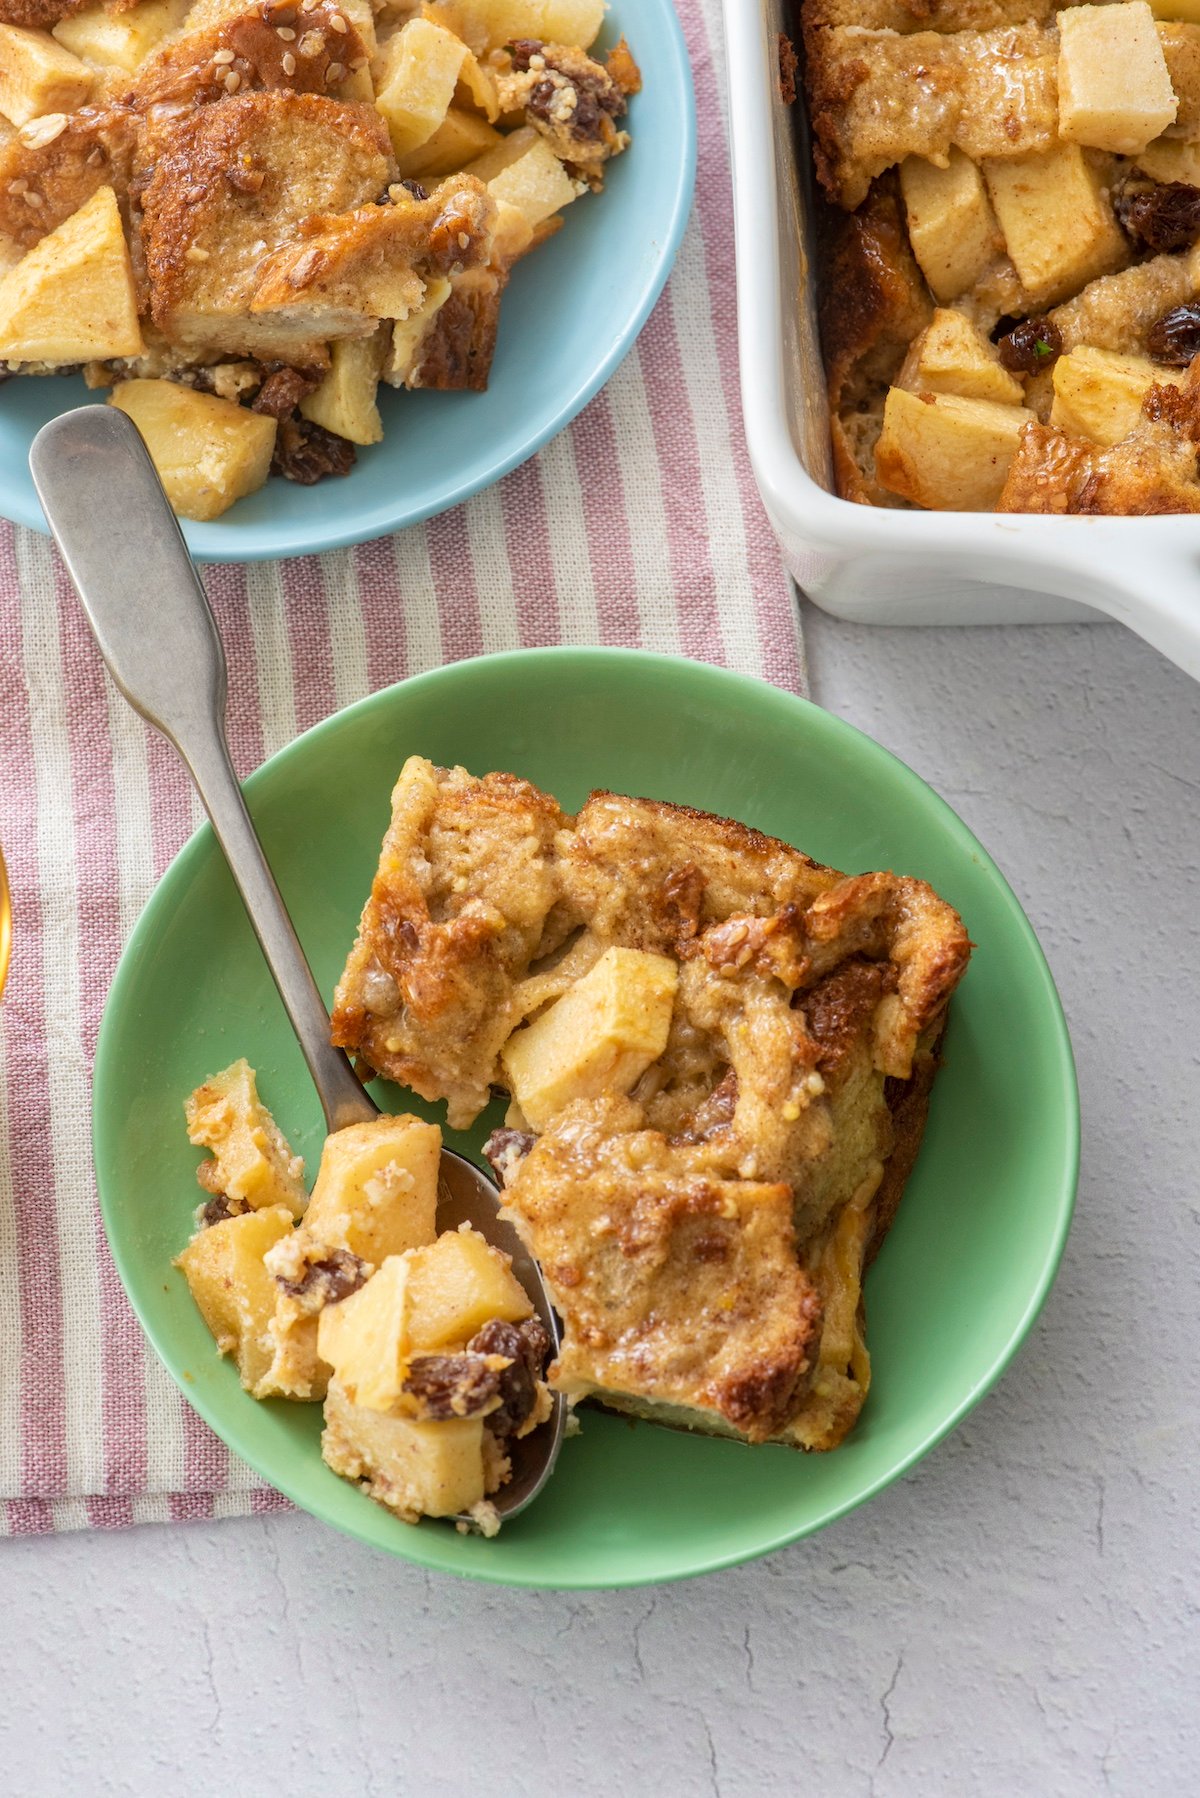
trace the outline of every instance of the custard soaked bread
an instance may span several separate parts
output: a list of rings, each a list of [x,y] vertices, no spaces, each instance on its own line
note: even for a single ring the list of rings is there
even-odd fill
[[[514,1096],[506,1124],[489,1145],[514,1221],[544,1269],[566,1329],[552,1379],[565,1392],[693,1428],[814,1448],[834,1447],[858,1415],[870,1372],[862,1336],[861,1271],[889,1225],[919,1143],[948,1003],[971,949],[959,917],[922,881],[881,872],[847,877],[744,825],[674,805],[597,792],[573,819],[530,784],[505,773],[479,777],[412,758],[400,774],[378,871],[334,1005],[334,1039],[374,1070],[449,1103],[452,1122],[465,1127],[497,1088]]]
[[[815,168],[827,201],[822,228],[822,322],[837,491],[862,503],[965,510],[1080,509],[1046,497],[1063,494],[1064,438],[1076,468],[1118,445],[1110,430],[1119,417],[1132,440],[1113,465],[1137,475],[1104,474],[1105,510],[1191,511],[1200,492],[1194,448],[1186,434],[1155,442],[1117,391],[1128,379],[1115,371],[1112,397],[1079,412],[1055,404],[1054,363],[1063,352],[1082,348],[1149,357],[1163,384],[1175,384],[1200,347],[1200,24],[1179,19],[1168,1],[1049,7],[1040,0],[938,0],[932,7],[899,0],[806,0],[801,8]],[[960,350],[972,332],[1008,379],[1002,383]],[[928,332],[959,346],[953,358],[929,353]]]

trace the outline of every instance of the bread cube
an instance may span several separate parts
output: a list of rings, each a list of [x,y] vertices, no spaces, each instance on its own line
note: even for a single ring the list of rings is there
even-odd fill
[[[1156,366],[1147,358],[1082,346],[1059,358],[1053,369],[1054,400],[1049,417],[1050,425],[1108,448],[1128,435],[1141,420],[1142,401],[1153,385],[1182,384],[1184,370]]]
[[[1059,134],[1063,139],[1124,155],[1136,154],[1174,122],[1178,106],[1150,6],[1143,0],[1118,0],[1115,4],[1071,6],[1058,14],[1060,45],[1058,66]]]
[[[176,1265],[183,1271],[197,1306],[214,1337],[220,1354],[235,1356],[244,1387],[255,1394],[275,1355],[268,1331],[277,1298],[277,1286],[264,1265],[264,1253],[294,1228],[291,1212],[284,1206],[272,1206],[226,1219],[200,1232],[177,1259]]]
[[[1077,143],[1062,143],[1055,148],[1008,159],[988,159],[983,165],[985,179],[1010,257],[1024,289],[1041,303],[1051,303],[1077,291],[1089,281],[1126,265],[1132,254],[1097,173]]]
[[[317,1348],[320,1359],[330,1367],[354,1404],[383,1412],[399,1402],[408,1365],[410,1304],[408,1286],[412,1263],[411,1253],[389,1257],[363,1287],[338,1303],[326,1306],[319,1314],[317,1325]]]
[[[524,128],[519,132],[514,132],[499,148],[474,162],[467,171],[483,181],[496,201],[514,207],[534,229],[577,198],[585,189],[585,184],[571,177],[544,138],[530,128]]]
[[[383,427],[376,403],[376,393],[390,341],[390,329],[384,324],[372,336],[337,340],[330,347],[331,367],[317,388],[300,402],[299,412],[306,418],[339,436],[359,445],[369,445],[382,441]]]
[[[501,1050],[501,1061],[513,1095],[533,1130],[543,1131],[557,1113],[574,1100],[597,1097],[606,1092],[627,1092],[666,1048],[679,972],[671,957],[616,946],[607,950],[587,973],[534,1022],[515,1032]]]
[[[949,395],[915,395],[894,387],[889,390],[875,461],[877,478],[884,487],[919,506],[936,510],[993,510],[1017,447],[1022,426],[1034,416],[1022,407]]]
[[[979,167],[956,148],[950,149],[947,167],[941,168],[921,157],[907,157],[900,167],[900,180],[913,252],[936,299],[946,303],[970,289],[1004,246]]]
[[[343,1478],[363,1483],[370,1496],[413,1524],[422,1516],[447,1517],[468,1514],[485,1499],[484,1419],[469,1418],[423,1423],[354,1404],[345,1387],[336,1379],[330,1382],[321,1452],[327,1465]]]
[[[444,28],[419,17],[411,19],[385,45],[373,71],[376,107],[387,125],[396,157],[404,156],[428,141],[446,119],[468,50],[464,43]]]
[[[438,1350],[452,1344],[464,1345],[484,1324],[496,1319],[517,1324],[534,1314],[528,1294],[512,1272],[509,1259],[472,1229],[462,1229],[443,1233],[432,1245],[411,1252],[409,1257],[407,1330],[409,1349],[416,1351]]]
[[[0,280],[0,360],[40,362],[59,365],[116,357],[138,356],[144,352],[129,255],[113,188],[100,187],[80,209],[31,248]]]
[[[382,378],[389,386],[398,387],[404,386],[420,362],[424,340],[434,327],[437,316],[453,291],[450,278],[436,277],[427,281],[424,300],[404,319],[393,324],[391,345],[383,369]]]
[[[503,143],[501,134],[485,121],[471,113],[452,107],[439,127],[424,144],[397,159],[400,176],[415,178],[439,178],[462,169],[474,160]]]
[[[411,1115],[382,1117],[335,1132],[326,1139],[302,1233],[327,1245],[345,1249],[377,1268],[388,1258],[434,1241],[441,1143],[440,1129]]]
[[[103,4],[92,5],[61,20],[53,29],[53,35],[71,54],[95,64],[118,67],[131,74],[163,39],[180,28],[188,11],[188,0],[141,0],[123,11],[111,11]]]
[[[283,1206],[296,1218],[304,1212],[308,1196],[303,1183],[303,1161],[294,1155],[274,1119],[258,1096],[255,1072],[242,1057],[198,1086],[184,1102],[189,1141],[211,1151],[211,1158],[198,1169],[201,1186],[243,1210]]]
[[[49,33],[0,23],[0,113],[18,127],[44,114],[71,112],[86,101],[94,83],[94,71],[54,39]]]
[[[261,488],[269,475],[277,428],[277,421],[228,401],[165,380],[139,379],[120,384],[108,402],[127,413],[139,428],[175,513],[201,522],[217,518],[237,500]]]
[[[1002,366],[998,350],[962,312],[938,308],[927,328],[913,343],[895,384],[913,393],[929,392],[953,394],[1010,405],[1022,405],[1025,395],[1020,381]]]

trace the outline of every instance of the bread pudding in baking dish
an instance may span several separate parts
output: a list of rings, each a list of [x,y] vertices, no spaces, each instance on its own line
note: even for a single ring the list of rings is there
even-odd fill
[[[1153,514],[1200,511],[1200,22],[1183,0],[1052,6],[1045,0],[802,0],[799,10],[814,161],[820,190],[821,321],[837,489],[843,498],[873,505],[1061,514]]]
[[[869,1386],[861,1276],[889,1227],[920,1144],[949,1001],[971,953],[963,922],[923,881],[890,873],[843,875],[744,825],[672,804],[595,792],[574,818],[532,784],[506,772],[478,776],[413,757],[400,774],[376,875],[335,1000],[333,1038],[370,1070],[447,1104],[450,1124],[466,1128],[498,1089],[511,1099],[505,1123],[487,1144],[511,1218],[544,1272],[563,1323],[562,1349],[546,1377],[557,1390],[651,1419],[737,1438],[829,1450],[852,1428]]]

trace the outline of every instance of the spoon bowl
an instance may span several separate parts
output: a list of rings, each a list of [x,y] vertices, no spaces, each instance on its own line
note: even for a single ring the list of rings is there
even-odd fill
[[[343,1052],[331,1044],[329,1016],[253,825],[232,765],[225,733],[226,660],[208,600],[150,457],[133,421],[116,409],[97,404],[64,414],[42,427],[30,450],[30,467],[40,502],[110,674],[132,707],[175,746],[193,779],[278,989],[321,1102],[329,1133],[381,1115]],[[451,1150],[442,1149],[437,1224],[443,1231],[467,1223],[512,1258],[513,1267],[557,1351],[559,1327],[540,1270],[502,1214],[500,1191],[484,1172]],[[513,1478],[490,1499],[500,1520],[515,1516],[540,1493],[553,1470],[565,1431],[566,1402],[556,1393],[548,1422],[512,1443]],[[7,890],[0,861],[0,987],[7,957]]]

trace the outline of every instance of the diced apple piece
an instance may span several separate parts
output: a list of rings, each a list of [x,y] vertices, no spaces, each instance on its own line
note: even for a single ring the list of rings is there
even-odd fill
[[[413,1262],[411,1253],[390,1257],[358,1291],[319,1312],[316,1348],[322,1361],[328,1364],[354,1404],[374,1410],[387,1410],[399,1401],[409,1359],[409,1280]]]
[[[300,402],[300,412],[306,418],[339,436],[359,445],[370,445],[383,440],[382,423],[376,403],[376,392],[391,336],[385,324],[370,337],[337,340],[330,347],[331,366],[318,387]]]
[[[937,300],[945,302],[957,298],[973,285],[1002,248],[1002,239],[978,166],[954,147],[944,169],[920,157],[909,157],[900,165],[900,180],[913,252]]]
[[[1079,290],[1089,281],[1129,263],[1131,251],[1096,172],[1077,143],[1062,143],[1053,149],[1008,159],[988,159],[983,165],[986,182],[1011,257],[1023,287],[1041,303],[1053,302]]]
[[[294,1155],[274,1119],[258,1096],[255,1073],[241,1058],[197,1087],[184,1103],[189,1141],[212,1152],[212,1161],[201,1164],[201,1183],[205,1189],[250,1209],[284,1206],[294,1218],[304,1212],[307,1196],[303,1181],[303,1161]]]
[[[138,379],[120,384],[108,402],[127,413],[138,427],[176,513],[202,522],[217,518],[237,500],[261,488],[269,475],[277,427],[276,420],[228,401],[166,380]]]
[[[1153,385],[1180,385],[1185,371],[1157,366],[1146,358],[1082,346],[1059,358],[1053,369],[1054,399],[1048,423],[1070,434],[1080,436],[1107,448],[1117,443],[1140,422],[1142,402]]]
[[[468,112],[452,107],[439,127],[425,143],[397,160],[401,177],[421,178],[426,176],[436,179],[454,173],[503,142],[502,135],[484,120]]]
[[[962,312],[938,308],[927,328],[913,343],[895,384],[913,393],[929,392],[946,393],[1018,406],[1024,402],[1024,392],[1020,381],[1002,366],[997,349]]]
[[[1151,10],[1157,20],[1200,24],[1200,0],[1150,0]]]
[[[464,1344],[486,1323],[494,1319],[518,1323],[531,1316],[534,1309],[526,1292],[511,1270],[509,1259],[473,1230],[447,1231],[430,1246],[410,1252],[408,1281],[407,1346],[412,1351],[433,1351],[451,1344]]]
[[[94,71],[45,32],[0,23],[0,113],[18,127],[44,114],[71,112],[87,100],[94,82]]]
[[[440,1129],[413,1116],[401,1115],[351,1126],[330,1135],[325,1142],[302,1233],[332,1247],[344,1248],[378,1268],[390,1257],[434,1241],[441,1142]]]
[[[883,428],[876,449],[876,475],[883,487],[922,507],[937,510],[993,510],[1004,484],[1022,427],[1034,416],[1024,408],[950,395],[915,395],[894,387],[890,389],[885,404]]]
[[[471,1512],[485,1498],[484,1420],[478,1417],[434,1422],[416,1422],[355,1404],[337,1379],[331,1382],[326,1403],[322,1453],[327,1466],[346,1479],[364,1483],[370,1495],[410,1523],[422,1516],[455,1516]]]
[[[599,1097],[604,1092],[628,1092],[666,1046],[678,977],[677,963],[665,956],[618,947],[607,950],[587,973],[534,1022],[511,1035],[500,1054],[513,1095],[533,1130],[544,1131],[555,1115],[575,1099]]]
[[[219,1352],[235,1356],[244,1387],[255,1393],[273,1360],[274,1349],[267,1332],[277,1298],[277,1286],[263,1264],[266,1251],[293,1229],[292,1213],[282,1205],[233,1216],[200,1232],[177,1259],[200,1311],[216,1341]]]
[[[132,73],[162,40],[181,26],[188,11],[188,0],[141,0],[123,11],[112,11],[103,5],[92,5],[61,20],[53,29],[53,36],[75,56],[97,64],[118,67]]]
[[[493,197],[499,202],[513,207],[523,215],[530,226],[536,229],[544,221],[580,196],[586,186],[569,175],[544,138],[533,132],[531,141],[524,141],[521,151],[493,175],[483,173],[481,167],[489,165],[487,156],[472,164],[469,171],[484,181]]]
[[[1074,5],[1058,13],[1060,45],[1058,65],[1059,133],[1063,139],[1128,156],[1141,150],[1175,120],[1178,107],[1150,6],[1143,0],[1118,0],[1106,5]]]
[[[393,324],[391,345],[384,367],[382,378],[389,386],[402,387],[417,364],[421,347],[441,308],[450,297],[453,285],[447,277],[434,277],[427,282],[425,296],[420,306],[412,311],[407,318]]]
[[[469,53],[465,43],[441,27],[419,17],[412,19],[384,45],[372,74],[376,91],[375,106],[386,122],[396,156],[403,157],[428,141],[445,121],[465,58]]]
[[[114,191],[107,186],[98,190],[80,209],[28,251],[0,281],[0,360],[39,361],[57,365],[144,354],[130,262]]]
[[[1165,184],[1175,182],[1200,186],[1200,144],[1164,137],[1147,146],[1136,158],[1137,166],[1154,181]],[[1198,0],[1198,17],[1200,17],[1200,0]]]
[[[515,38],[530,37],[587,48],[594,42],[604,20],[605,0],[453,0],[445,10],[457,14],[464,37],[477,48],[497,49]]]

